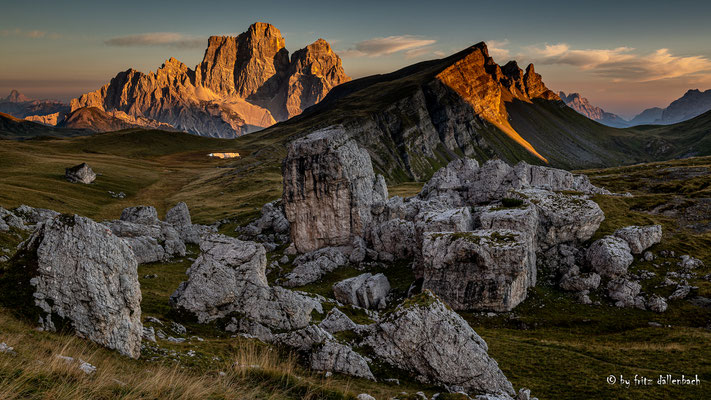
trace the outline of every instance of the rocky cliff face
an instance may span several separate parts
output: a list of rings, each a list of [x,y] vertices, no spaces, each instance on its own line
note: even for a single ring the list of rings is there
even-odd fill
[[[320,39],[305,48],[297,51],[292,55],[286,88],[286,105],[287,119],[299,114],[304,110],[322,100],[332,88],[350,80],[344,72],[340,58],[333,51],[328,43],[324,39]]]
[[[295,54],[308,53],[307,61],[314,65],[332,66],[326,74],[318,75],[310,71],[304,72],[301,55],[290,62],[284,39],[278,29],[269,24],[255,23],[245,32],[236,37],[213,36],[209,38],[203,61],[193,70],[174,58],[168,59],[158,71],[146,74],[130,69],[120,73],[108,84],[96,91],[85,94],[71,102],[71,111],[84,107],[96,107],[104,111],[121,111],[132,117],[145,118],[200,135],[216,137],[233,137],[265,127],[298,114],[305,108],[320,100],[330,88],[349,79],[344,73],[340,60],[324,40],[320,40]],[[316,95],[301,94],[313,86],[325,88]],[[310,86],[302,83],[302,74],[311,79]],[[287,95],[298,99],[287,104]],[[309,50],[325,47],[330,51]],[[291,88],[292,77],[296,88]]]
[[[617,115],[612,113],[607,112],[601,108],[593,105],[589,102],[587,98],[582,97],[579,93],[571,93],[567,95],[561,91],[559,94],[560,98],[565,102],[567,106],[573,109],[579,113],[593,120],[609,126],[618,127],[625,127],[630,126],[630,123]]]

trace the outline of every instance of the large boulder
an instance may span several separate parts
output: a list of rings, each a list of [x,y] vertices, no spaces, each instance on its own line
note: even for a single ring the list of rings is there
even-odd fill
[[[509,311],[525,299],[528,289],[531,285],[531,268],[535,268],[535,264],[531,266],[529,256],[530,248],[528,239],[523,233],[504,229],[498,230],[480,230],[469,232],[436,232],[426,234],[423,241],[422,256],[423,289],[429,289],[455,310],[476,310]]]
[[[381,273],[374,275],[370,273],[366,273],[358,276],[340,281],[333,286],[333,290],[335,298],[342,303],[354,305],[368,309],[372,308],[383,309],[386,307],[386,299],[390,289],[390,285],[386,276]]]
[[[200,246],[201,254],[187,272],[188,280],[182,283],[171,297],[171,302],[176,309],[194,315],[200,323],[204,323],[229,316],[243,317],[274,329],[296,329],[306,327],[311,319],[312,310],[322,311],[318,301],[302,294],[278,287],[272,287],[268,285],[265,273],[266,265],[266,253],[263,245],[252,242],[246,242],[222,235],[214,234],[204,239]]]
[[[86,162],[78,165],[65,169],[65,177],[69,182],[73,183],[77,183],[90,184],[96,179],[96,175]]]
[[[363,236],[372,218],[371,208],[374,203],[384,203],[387,198],[387,188],[381,175],[376,177],[367,151],[359,147],[342,126],[333,126],[310,134],[291,143],[282,167],[284,184],[283,199],[285,214],[291,225],[291,238],[298,252],[308,252],[328,246],[348,245],[355,236]]]
[[[450,207],[461,207],[467,202],[468,198],[469,187],[479,180],[479,165],[476,160],[467,158],[453,160],[445,168],[440,168],[424,186],[418,196],[420,199],[427,200],[439,199],[442,203]]]
[[[632,254],[640,254],[653,245],[661,242],[662,236],[662,229],[661,225],[652,225],[648,226],[629,226],[618,230],[614,232],[614,236],[624,239],[628,244]]]
[[[4,299],[38,320],[42,328],[53,331],[66,327],[74,331],[77,335],[134,358],[139,358],[143,328],[141,322],[141,295],[137,272],[137,262],[132,251],[124,240],[114,235],[102,225],[83,217],[68,215],[62,215],[40,225],[20,249],[13,260],[11,268],[3,274],[3,295],[12,297]]]
[[[626,274],[629,266],[631,265],[634,259],[627,241],[615,236],[607,236],[592,243],[586,253],[586,257],[587,261],[592,268],[603,277],[612,278]]]
[[[180,202],[172,208],[166,212],[165,221],[175,227],[182,227],[191,226],[192,222],[189,210],[187,204],[184,202]]]
[[[497,364],[488,354],[487,344],[469,325],[463,318],[451,310],[428,290],[407,300],[373,327],[372,333],[365,338],[363,343],[371,349],[375,357],[394,367],[411,372],[421,381],[446,386],[452,391],[462,390],[473,392],[500,393],[514,394],[514,389]]]

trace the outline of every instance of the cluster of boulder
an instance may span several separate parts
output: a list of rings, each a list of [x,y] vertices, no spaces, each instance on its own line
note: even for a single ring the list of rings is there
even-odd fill
[[[470,159],[455,160],[435,173],[419,194],[408,198],[389,197],[383,177],[375,174],[368,154],[340,126],[333,126],[292,142],[283,164],[284,188],[282,200],[263,205],[261,217],[241,229],[239,239],[215,233],[215,228],[193,224],[186,203],[179,203],[160,220],[154,207],[140,206],[124,209],[119,220],[98,223],[86,218],[23,206],[11,211],[0,208],[0,230],[35,230],[21,246],[0,281],[17,289],[15,305],[26,304],[43,329],[54,330],[69,327],[82,336],[132,357],[139,357],[142,338],[153,342],[160,332],[142,327],[137,265],[186,256],[186,244],[198,244],[201,252],[187,272],[187,278],[169,298],[173,309],[202,323],[214,323],[228,331],[298,350],[312,369],[376,380],[371,368],[380,363],[410,373],[420,381],[493,399],[529,398],[528,390],[517,393],[489,354],[487,344],[456,311],[469,310],[502,312],[511,310],[526,298],[528,289],[536,285],[539,271],[552,271],[560,288],[577,293],[582,302],[590,302],[589,293],[603,287],[616,305],[664,312],[667,298],[641,293],[640,276],[628,272],[636,256],[650,262],[656,258],[648,249],[662,239],[661,225],[626,227],[586,245],[597,231],[605,215],[590,196],[612,193],[592,185],[586,177],[561,170],[521,163],[511,166],[497,159],[482,164]],[[374,265],[384,268],[400,259],[411,264],[415,280],[405,298],[394,295],[387,275],[364,271]],[[330,298],[298,290],[349,264],[361,272],[334,284]],[[683,283],[687,275],[667,276],[681,280],[670,299],[686,297],[691,289]],[[700,261],[688,256],[678,261],[684,272],[698,268]],[[275,280],[267,280],[267,270],[275,271]]]
[[[12,211],[0,209],[0,220],[16,229],[33,231],[29,238],[22,243],[0,277],[3,303],[35,319],[42,329],[53,331],[68,329],[78,335],[134,358],[140,357],[143,328],[141,321],[141,295],[137,272],[138,263],[164,260],[169,256],[185,254],[185,243],[201,243],[201,237],[211,231],[209,227],[192,224],[187,207],[183,202],[167,212],[166,221],[158,220],[155,208],[142,206],[125,209],[120,220],[101,223],[75,215],[60,214],[51,210],[21,206]]]

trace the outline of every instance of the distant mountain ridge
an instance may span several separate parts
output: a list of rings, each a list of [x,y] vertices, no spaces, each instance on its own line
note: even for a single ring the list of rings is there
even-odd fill
[[[16,90],[12,90],[8,96],[0,100],[0,113],[8,114],[21,119],[36,117],[37,118],[51,114],[56,114],[60,118],[69,111],[69,105],[56,100],[35,100],[28,97]]]
[[[142,118],[168,124],[174,128],[205,136],[218,137],[233,137],[269,126],[298,114],[306,108],[320,102],[333,87],[350,80],[343,70],[341,60],[326,41],[321,39],[294,53],[290,60],[285,41],[278,29],[267,23],[255,23],[245,32],[236,37],[222,36],[210,37],[202,62],[193,70],[172,57],[155,72],[147,74],[131,69],[120,73],[101,89],[83,95],[71,101],[71,111],[86,107],[93,107],[106,112],[120,111],[138,119]]]
[[[682,97],[674,101],[667,107],[663,109],[657,107],[647,109],[633,118],[630,122],[634,125],[651,124],[657,124],[664,125],[673,124],[691,119],[704,113],[711,110],[711,89],[702,92],[697,89],[690,89]]]
[[[559,93],[560,98],[570,107],[579,113],[593,120],[608,126],[617,127],[621,128],[630,126],[629,122],[615,114],[607,112],[601,108],[590,104],[589,100],[583,97],[578,93],[571,93],[567,95],[561,90]]]

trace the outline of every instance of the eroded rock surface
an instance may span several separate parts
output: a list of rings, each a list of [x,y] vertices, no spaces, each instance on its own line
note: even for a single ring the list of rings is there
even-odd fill
[[[375,175],[367,151],[358,147],[355,141],[350,138],[342,127],[335,126],[312,133],[291,143],[282,167],[284,182],[283,202],[286,216],[291,224],[291,238],[298,252],[309,252],[323,247],[349,245],[354,236],[362,236],[372,218],[371,207],[376,203],[383,203],[387,198],[387,190],[383,177]]]
[[[86,162],[72,167],[66,168],[65,173],[65,177],[69,182],[74,183],[79,183],[88,184],[92,183],[96,179],[96,175]]]
[[[104,226],[83,217],[68,215],[63,215],[43,223],[24,244],[16,256],[12,272],[5,275],[2,279],[17,279],[18,304],[29,312],[39,316],[39,323],[45,329],[54,331],[64,326],[70,327],[77,335],[134,358],[139,358],[143,327],[141,323],[141,295],[137,272],[137,262],[132,251],[124,240],[114,235]],[[28,298],[23,298],[19,293],[27,294]]]
[[[187,272],[188,280],[182,283],[171,297],[171,302],[178,310],[192,314],[202,323],[232,315],[242,316],[271,328],[278,329],[295,329],[307,326],[311,319],[311,312],[315,309],[321,311],[320,303],[316,300],[299,293],[278,287],[269,287],[265,274],[266,262],[266,254],[263,246],[253,242],[245,242],[222,235],[213,234],[207,237],[200,245],[201,254]]]
[[[377,358],[393,366],[413,373],[422,381],[446,386],[453,390],[463,390],[471,392],[501,393],[514,394],[513,388],[496,363],[488,354],[488,346],[480,336],[457,314],[449,309],[428,290],[406,301],[380,323],[375,326],[373,333],[364,340],[364,344],[370,347]]]

